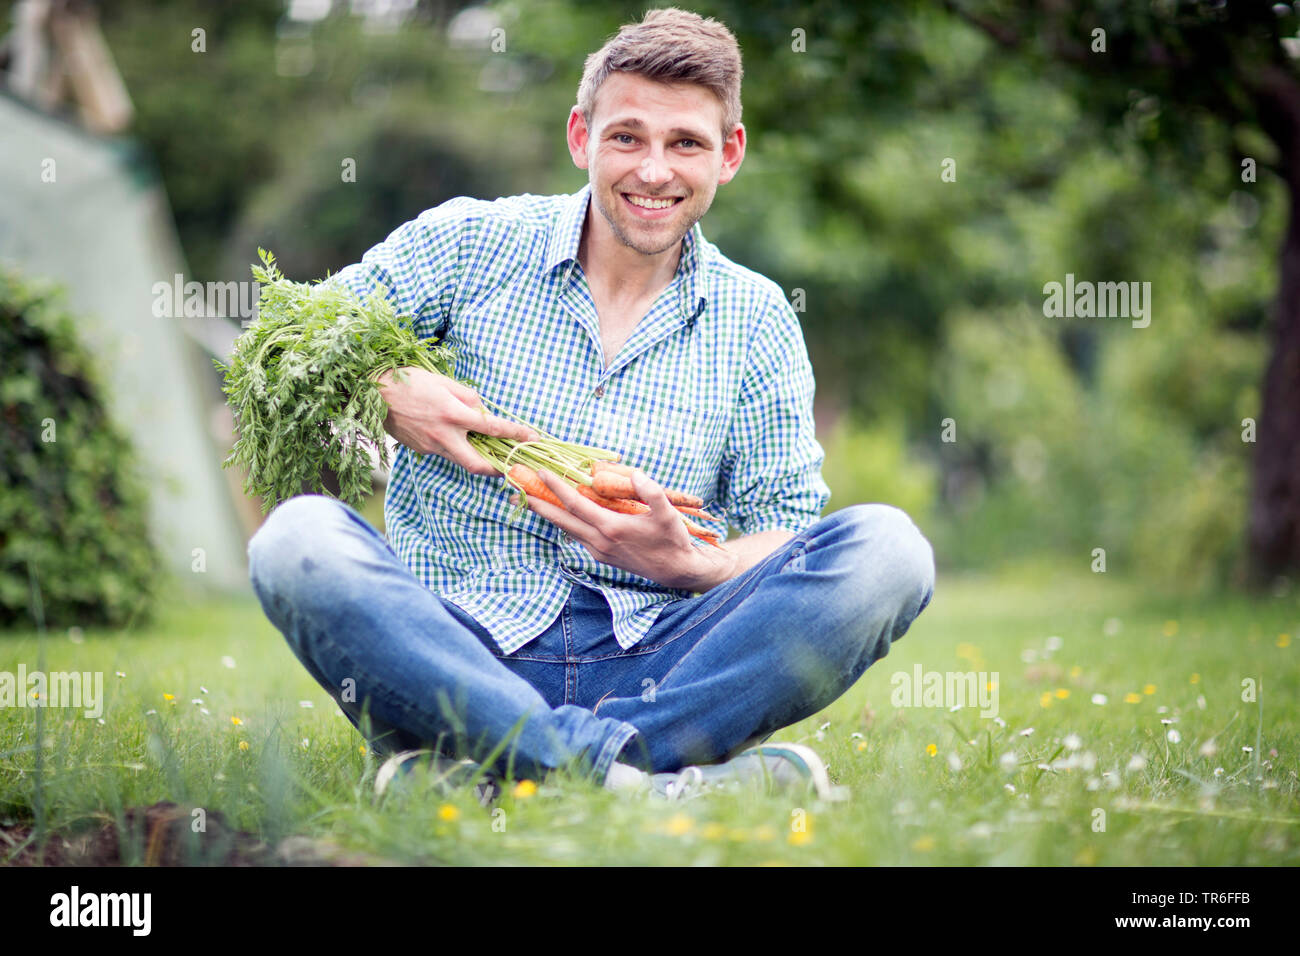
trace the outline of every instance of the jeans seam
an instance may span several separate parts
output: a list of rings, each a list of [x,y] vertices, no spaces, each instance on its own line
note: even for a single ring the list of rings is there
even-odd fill
[[[572,632],[572,619],[569,602],[567,600],[561,611],[561,627],[564,649],[562,662],[564,667],[562,677],[564,684],[563,703],[567,705],[571,703],[576,694],[576,669],[571,660]]]
[[[626,745],[639,731],[634,725],[623,721],[606,739],[597,754],[593,768],[599,783],[603,784],[608,773],[617,756]]]
[[[752,586],[747,591],[740,589],[711,612],[682,631],[677,637],[681,637],[710,620],[724,607],[743,593],[744,598],[750,597],[762,581],[758,575],[754,575]],[[661,690],[672,675],[689,659],[695,648],[691,647],[660,679],[657,686]],[[795,546],[792,550],[801,554],[805,552],[809,539],[807,531],[791,539]],[[762,567],[778,555],[779,551],[770,556],[750,571]],[[793,554],[785,560],[779,575],[793,559]]]
[[[761,578],[756,572],[777,557],[779,552],[775,552],[745,573],[751,575],[751,580],[734,592],[731,596],[719,602],[718,606],[682,630],[670,640],[674,641],[709,622],[731,603],[737,600],[749,597],[757,588],[761,582]],[[804,536],[798,536],[793,540],[799,543],[795,547],[801,547],[806,543],[806,539],[799,541]],[[664,676],[664,680],[681,664],[680,660]],[[689,655],[689,651],[682,659]],[[666,640],[664,644],[670,643]]]

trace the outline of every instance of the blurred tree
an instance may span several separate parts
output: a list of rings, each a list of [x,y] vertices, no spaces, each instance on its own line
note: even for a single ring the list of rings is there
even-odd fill
[[[989,3],[975,0],[945,0],[947,8],[994,39],[1001,52],[1024,58],[1042,76],[1053,77],[1071,89],[1081,107],[1111,126],[1137,127],[1152,161],[1169,161],[1192,174],[1204,166],[1206,154],[1233,154],[1238,161],[1223,189],[1254,182],[1257,170],[1270,172],[1286,184],[1288,221],[1279,259],[1279,285],[1272,331],[1272,352],[1263,384],[1249,530],[1251,554],[1256,571],[1266,577],[1300,569],[1300,67],[1300,18],[1295,5],[1257,0],[1171,0],[1139,5],[1107,0],[1073,4],[1044,0]]]
[[[79,341],[80,318],[68,310],[62,291],[48,283],[28,279],[0,266],[0,629],[34,625],[30,570],[36,572],[45,619],[52,627],[79,624],[121,624],[149,619],[161,582],[161,561],[149,531],[148,499],[133,446],[107,412],[99,357]]]
[[[937,519],[951,524],[949,553],[969,562],[1038,545],[1076,548],[1105,528],[1115,554],[1142,560],[1140,515],[1153,495],[1172,503],[1171,482],[1224,472],[1211,497],[1163,508],[1160,528],[1181,523],[1237,540],[1246,522],[1233,497],[1250,446],[1227,443],[1225,414],[1256,415],[1270,282],[1268,246],[1282,235],[1281,179],[1242,183],[1219,119],[1173,108],[1125,78],[1100,82],[1054,57],[1032,28],[1034,9],[986,5],[1023,32],[1014,51],[942,4],[899,0],[872,3],[699,0],[689,6],[732,27],[745,54],[744,118],[751,140],[742,175],[721,190],[703,228],[728,256],[776,280],[799,304],[823,404],[850,410],[868,435],[831,435],[850,455],[872,446],[884,463],[926,450],[943,468]],[[105,30],[139,110],[139,131],[159,160],[194,273],[201,278],[243,278],[258,238],[282,235],[273,247],[302,277],[343,264],[446,193],[569,192],[587,179],[570,161],[562,134],[586,55],[646,7],[630,0],[532,0],[528,3],[301,4],[297,20],[282,0],[215,7],[192,0],[150,4],[105,0]],[[1038,320],[1042,339],[1000,335],[987,325],[1042,310],[1042,282],[1069,273],[1154,280],[1164,335],[1125,334],[1114,324]],[[1229,130],[1262,170],[1274,152],[1258,123]],[[882,482],[877,470],[828,468],[864,496]],[[1130,470],[1159,467],[1143,445],[1177,450],[1167,473],[1146,482]],[[1071,408],[1070,432],[1032,408]],[[942,444],[939,423],[955,414],[961,441]],[[394,26],[358,12],[382,6],[405,17]],[[916,473],[897,487],[900,500],[929,487]],[[1115,32],[1133,19],[1104,3],[1088,7],[1116,20]],[[339,180],[344,157],[358,159],[356,182]],[[207,29],[207,53],[192,51],[191,31]],[[1216,542],[1215,567],[1229,564],[1228,546]],[[1112,448],[1109,429],[1118,421],[1126,436]],[[972,369],[988,369],[995,381],[971,379]]]

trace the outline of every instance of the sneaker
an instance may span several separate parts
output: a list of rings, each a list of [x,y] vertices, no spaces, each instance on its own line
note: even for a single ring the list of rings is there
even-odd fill
[[[670,801],[688,799],[713,791],[747,789],[765,793],[783,793],[802,794],[810,791],[824,801],[838,801],[848,799],[848,788],[832,785],[825,764],[812,748],[803,745],[787,743],[773,743],[749,748],[731,760],[715,765],[689,766],[677,772],[648,775],[649,792]]]
[[[479,765],[469,759],[454,760],[438,755],[429,750],[409,750],[394,754],[381,765],[375,777],[374,790],[376,797],[381,797],[392,787],[394,780],[407,778],[419,764],[422,757],[429,757],[428,765],[430,777],[437,788],[444,792],[462,787],[475,780],[475,793],[480,805],[487,806],[497,799],[501,791],[499,784],[492,776],[483,774]]]

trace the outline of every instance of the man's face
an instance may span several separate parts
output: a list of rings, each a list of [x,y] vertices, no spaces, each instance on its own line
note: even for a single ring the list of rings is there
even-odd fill
[[[569,118],[569,146],[576,166],[588,169],[593,203],[620,242],[648,256],[672,249],[711,206],[717,187],[733,178],[743,158],[745,142],[743,126],[738,126],[724,142],[721,136],[722,103],[707,88],[693,84],[665,84],[634,74],[615,72],[604,81],[597,94],[589,130],[576,106]]]

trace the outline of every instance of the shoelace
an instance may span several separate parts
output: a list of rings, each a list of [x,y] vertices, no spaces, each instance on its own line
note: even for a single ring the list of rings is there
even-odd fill
[[[680,772],[673,781],[669,782],[665,788],[665,795],[668,800],[682,800],[689,791],[702,789],[704,782],[703,772],[697,766],[689,766]]]

